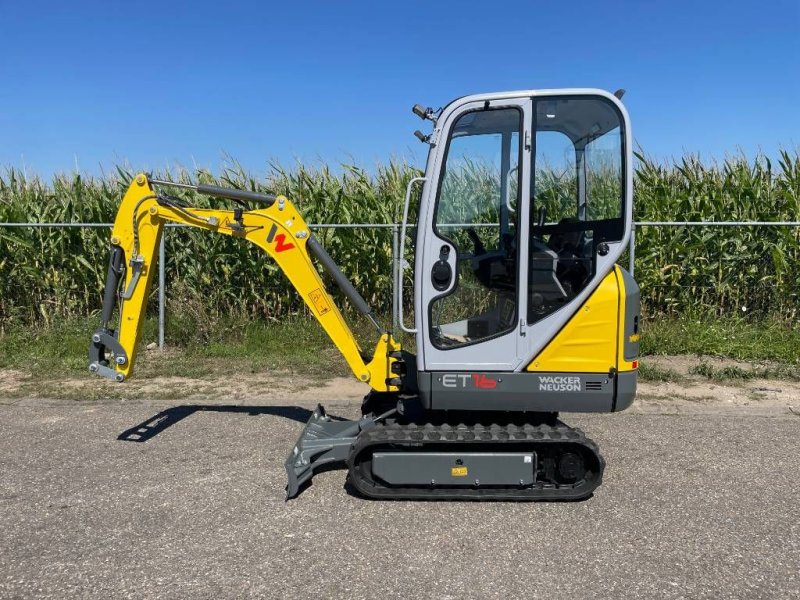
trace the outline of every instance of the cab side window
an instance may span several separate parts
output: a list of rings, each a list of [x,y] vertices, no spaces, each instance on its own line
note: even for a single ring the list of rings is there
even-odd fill
[[[534,323],[565,306],[591,282],[595,273],[596,248],[600,242],[619,240],[624,232],[623,209],[623,136],[621,116],[611,102],[601,97],[577,98],[562,98],[555,97],[535,100],[535,149],[531,174],[532,179],[531,236],[528,243],[529,261],[528,294],[528,323]]]

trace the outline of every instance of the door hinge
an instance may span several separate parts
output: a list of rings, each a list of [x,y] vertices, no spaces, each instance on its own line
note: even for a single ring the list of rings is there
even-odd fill
[[[519,322],[520,332],[520,336],[526,336],[526,323],[525,319],[520,319]]]
[[[531,133],[528,129],[526,132],[525,130],[524,143],[524,147],[527,151],[531,150]]]

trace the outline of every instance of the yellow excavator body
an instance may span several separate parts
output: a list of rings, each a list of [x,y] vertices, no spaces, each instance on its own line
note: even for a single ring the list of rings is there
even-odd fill
[[[291,199],[253,191],[158,180],[142,172],[134,177],[116,215],[99,329],[93,335],[89,353],[89,371],[121,383],[133,375],[146,304],[156,269],[157,249],[166,224],[174,223],[250,242],[271,256],[345,360],[356,379],[370,386],[358,421],[332,420],[319,405],[286,460],[287,496],[295,497],[321,466],[346,462],[351,484],[361,493],[372,498],[557,500],[588,498],[600,484],[605,463],[593,442],[558,419],[558,412],[611,412],[626,409],[635,398],[639,343],[639,290],[631,275],[618,265],[632,230],[632,135],[620,92],[573,88],[569,90],[531,90],[461,97],[438,111],[415,106],[412,112],[434,126],[430,134],[415,133],[430,148],[424,176],[411,179],[406,193],[394,293],[398,311],[392,321],[416,340],[414,355],[401,347],[393,329],[381,327],[372,310],[313,234]],[[414,256],[414,324],[409,329],[403,321],[405,245],[412,188],[421,182]],[[325,272],[356,309],[375,326],[379,337],[372,354],[364,354],[320,273]],[[163,190],[176,187],[238,204],[233,210],[195,207]]]

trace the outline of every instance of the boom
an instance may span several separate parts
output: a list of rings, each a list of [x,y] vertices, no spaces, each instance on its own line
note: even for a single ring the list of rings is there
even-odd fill
[[[312,254],[330,274],[359,310],[377,325],[369,307],[314,237],[296,207],[284,196],[272,197],[245,191],[206,186],[189,186],[201,193],[225,197],[241,202],[260,201],[267,206],[256,210],[223,210],[186,207],[175,200],[156,193],[152,181],[143,173],[134,178],[123,199],[116,217],[111,238],[111,256],[106,284],[100,329],[94,334],[90,351],[90,371],[120,382],[132,375],[143,318],[157,262],[156,250],[166,222],[172,222],[247,240],[267,252],[276,262],[342,354],[356,378],[380,392],[399,390],[392,367],[401,350],[389,332],[382,332],[371,360],[365,360],[353,333],[335,304],[311,259]],[[115,331],[110,325],[118,295],[119,301],[119,322]]]

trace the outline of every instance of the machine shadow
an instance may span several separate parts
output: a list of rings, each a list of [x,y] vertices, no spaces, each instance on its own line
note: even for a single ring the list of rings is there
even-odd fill
[[[297,406],[253,406],[231,405],[209,405],[191,404],[172,407],[164,410],[144,421],[124,431],[117,436],[118,441],[136,442],[141,443],[146,442],[181,421],[198,412],[207,412],[237,414],[247,414],[251,416],[272,415],[296,421],[302,424],[306,423],[313,413],[311,410]],[[331,416],[333,420],[345,421],[343,417]]]

